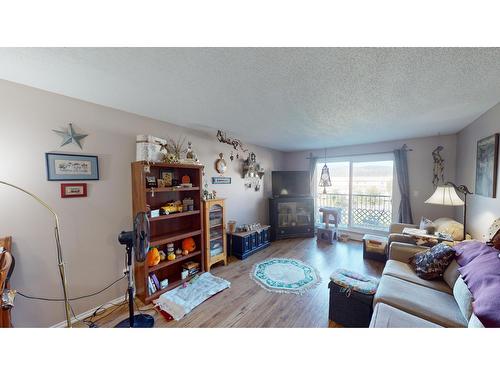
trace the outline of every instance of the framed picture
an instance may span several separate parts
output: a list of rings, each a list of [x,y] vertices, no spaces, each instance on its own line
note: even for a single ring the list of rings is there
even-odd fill
[[[63,153],[45,153],[46,158],[47,178],[50,181],[60,181],[83,180],[99,180],[99,176],[98,157],[91,155],[61,154]]]
[[[65,183],[61,184],[61,198],[67,198],[86,197],[87,195],[87,184],[85,183]]]
[[[164,182],[164,187],[171,187],[173,184],[173,178],[174,174],[173,170],[164,170],[166,171],[161,171],[161,178]]]
[[[220,177],[212,177],[212,184],[231,184],[231,177],[224,177],[218,176]]]
[[[487,197],[496,198],[497,180],[498,152],[498,145],[499,137],[498,133],[493,135],[482,139],[477,142],[476,174],[475,190],[475,194],[481,195]]]
[[[146,187],[149,188],[156,188],[158,187],[157,180],[155,176],[149,175],[151,176],[146,176]]]

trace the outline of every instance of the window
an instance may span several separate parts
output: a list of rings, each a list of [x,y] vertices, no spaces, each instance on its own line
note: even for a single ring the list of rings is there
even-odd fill
[[[323,188],[317,188],[324,161],[318,162],[316,166],[316,207],[335,207],[341,209],[341,222],[339,226],[346,229],[353,229],[373,231],[387,231],[392,219],[393,186],[394,182],[393,175],[394,168],[392,154],[381,154],[342,158],[328,159],[327,164],[329,168],[332,186],[325,189],[327,193],[323,195]],[[322,219],[318,214],[317,221]]]

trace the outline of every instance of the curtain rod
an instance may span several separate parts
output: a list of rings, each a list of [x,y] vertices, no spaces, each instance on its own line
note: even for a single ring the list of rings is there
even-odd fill
[[[346,154],[337,155],[331,156],[326,156],[326,158],[348,157],[355,156],[360,156],[371,155],[389,153],[391,153],[395,150],[391,150],[389,151],[382,151],[366,153]],[[325,156],[324,155],[318,156],[314,156],[311,152],[310,155],[305,159],[325,158]],[[408,148],[406,144],[404,144],[401,148],[402,150],[407,151],[413,151],[413,149]]]

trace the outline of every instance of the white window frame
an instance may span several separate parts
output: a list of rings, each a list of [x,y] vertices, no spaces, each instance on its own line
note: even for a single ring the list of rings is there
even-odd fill
[[[352,226],[352,202],[353,180],[353,163],[362,162],[393,161],[393,167],[392,200],[392,221],[395,222],[397,217],[397,207],[399,207],[400,197],[395,166],[394,156],[392,152],[388,153],[378,153],[362,155],[348,156],[343,156],[326,158],[326,163],[345,162],[349,162],[349,186],[348,199],[349,221],[346,229],[342,228],[343,231],[358,233],[383,234],[387,234],[389,230],[378,230]],[[314,174],[314,181],[317,181],[317,172],[321,169],[325,162],[325,159],[318,159],[317,162]],[[318,190],[317,184],[315,182],[314,187],[315,206],[317,204]],[[330,177],[334,179],[335,175]],[[316,207],[316,211],[320,208]]]

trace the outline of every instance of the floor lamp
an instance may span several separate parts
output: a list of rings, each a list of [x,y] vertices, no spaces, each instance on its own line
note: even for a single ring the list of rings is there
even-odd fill
[[[466,221],[467,199],[467,194],[472,194],[469,190],[465,185],[457,185],[451,182],[447,182],[442,186],[438,186],[432,196],[425,201],[425,203],[449,206],[464,206],[463,215],[463,239],[466,240]],[[457,191],[464,194],[464,201],[457,195]]]
[[[71,321],[70,308],[69,301],[67,293],[67,287],[65,271],[60,240],[59,220],[57,215],[51,207],[41,199],[37,196],[27,191],[22,188],[7,182],[0,180],[0,184],[6,185],[25,193],[30,196],[47,209],[53,216],[55,221],[55,225],[54,232],[56,244],[58,265],[62,286],[64,298],[65,307],[65,311],[67,326],[69,329],[72,325]]]

